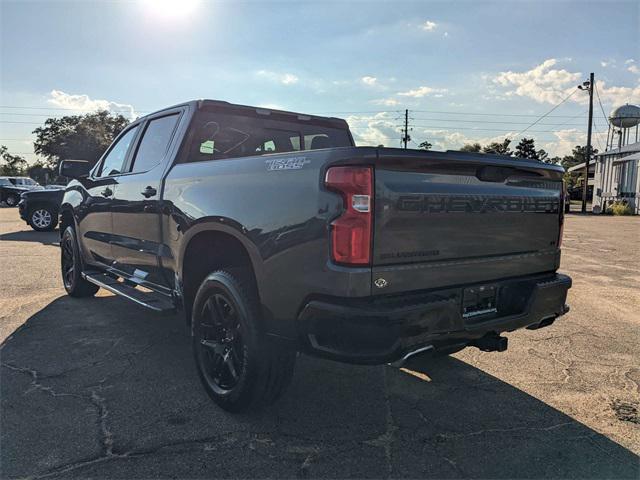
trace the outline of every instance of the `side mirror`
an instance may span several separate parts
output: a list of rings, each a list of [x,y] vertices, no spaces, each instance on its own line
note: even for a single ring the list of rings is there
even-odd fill
[[[90,170],[92,166],[89,161],[83,160],[62,160],[59,166],[59,174],[62,176],[75,179],[84,177],[88,176]]]

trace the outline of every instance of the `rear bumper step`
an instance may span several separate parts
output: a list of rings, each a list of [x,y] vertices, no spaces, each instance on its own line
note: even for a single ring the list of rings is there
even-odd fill
[[[506,338],[500,337],[501,333],[527,327],[532,329],[546,327],[569,310],[566,301],[567,292],[571,285],[571,278],[560,274],[547,274],[502,280],[490,283],[497,291],[498,311],[466,318],[463,313],[464,291],[473,285],[399,295],[358,299],[323,298],[309,301],[301,311],[298,324],[300,337],[309,353],[349,363],[370,364],[395,363],[428,346],[435,353],[449,350],[455,346],[474,346],[486,351],[503,351],[507,346]]]
[[[150,291],[141,291],[132,286],[126,284],[107,274],[99,272],[82,272],[83,278],[90,282],[115,294],[123,297],[149,309],[159,312],[170,312],[175,310],[175,306],[171,298],[161,293]]]

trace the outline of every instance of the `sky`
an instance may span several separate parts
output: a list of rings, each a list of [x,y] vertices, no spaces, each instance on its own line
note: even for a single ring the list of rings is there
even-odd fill
[[[34,162],[32,131],[48,117],[87,112],[101,107],[133,118],[189,99],[206,98],[338,117],[347,119],[358,145],[399,146],[404,109],[409,109],[412,148],[427,139],[436,150],[456,149],[469,142],[485,143],[510,138],[531,137],[551,155],[568,154],[574,145],[586,143],[588,94],[575,88],[595,72],[598,97],[594,104],[595,148],[604,149],[608,115],[613,107],[626,103],[640,103],[640,1],[571,2],[567,1],[528,1],[366,2],[151,0],[111,1],[0,1],[0,144]],[[548,117],[539,118],[560,104]]]

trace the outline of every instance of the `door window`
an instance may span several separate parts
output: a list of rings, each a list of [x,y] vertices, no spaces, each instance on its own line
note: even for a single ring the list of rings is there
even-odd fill
[[[175,114],[151,120],[148,124],[141,140],[133,162],[131,172],[142,172],[147,171],[159,163],[160,163],[167,151],[172,137],[173,132],[177,124],[179,115]]]
[[[97,176],[102,177],[121,174],[126,155],[139,127],[137,125],[126,132],[111,149],[104,160]]]

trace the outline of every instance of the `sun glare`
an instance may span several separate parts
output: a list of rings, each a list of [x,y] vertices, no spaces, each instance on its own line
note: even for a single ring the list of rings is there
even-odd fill
[[[142,2],[145,10],[150,15],[166,19],[180,19],[190,16],[197,8],[201,2],[198,0],[143,0]]]

